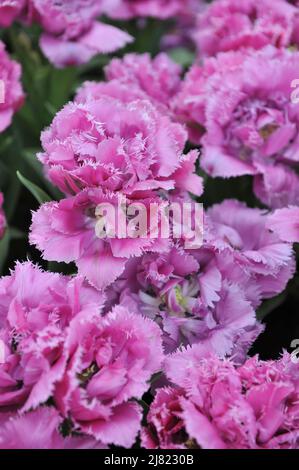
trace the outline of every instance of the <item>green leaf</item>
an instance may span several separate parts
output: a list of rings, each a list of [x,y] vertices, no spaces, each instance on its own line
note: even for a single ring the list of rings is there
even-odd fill
[[[1,139],[0,144],[0,153],[4,153],[7,149],[12,143],[12,139],[13,140],[11,136],[7,136],[3,139]]]
[[[27,237],[26,233],[25,233],[17,228],[15,227],[11,227],[9,228],[10,236],[11,240],[15,240],[24,239]]]
[[[40,204],[51,201],[51,199],[49,195],[35,184],[30,181],[26,178],[18,171],[17,172],[17,176],[20,182],[27,188]]]
[[[25,149],[22,154],[25,160],[38,176],[39,178],[43,179],[43,176],[42,165],[37,158],[36,155],[38,153],[39,149]]]
[[[148,412],[149,408],[150,408],[148,404],[142,399],[138,400],[137,399],[137,403],[138,403],[142,406],[144,411],[147,412]]]
[[[152,385],[158,380],[162,377],[163,373],[162,372],[158,372],[154,374],[153,374],[151,378],[150,383]]]
[[[186,68],[190,67],[194,62],[195,58],[195,54],[191,51],[187,49],[182,47],[172,49],[169,53],[170,57],[177,63],[183,67]]]
[[[22,154],[24,158],[29,165],[37,175],[40,182],[44,185],[45,185],[46,189],[50,194],[52,197],[52,199],[58,200],[63,198],[64,197],[62,193],[47,180],[45,178],[43,172],[43,167],[41,163],[39,161],[36,156],[38,149],[27,149],[29,150],[24,150],[23,154]]]

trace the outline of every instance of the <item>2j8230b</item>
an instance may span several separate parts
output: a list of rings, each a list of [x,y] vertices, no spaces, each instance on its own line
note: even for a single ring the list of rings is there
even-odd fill
[[[148,465],[152,465],[156,467],[160,465],[193,465],[194,463],[194,456],[189,454],[150,454],[148,457]]]

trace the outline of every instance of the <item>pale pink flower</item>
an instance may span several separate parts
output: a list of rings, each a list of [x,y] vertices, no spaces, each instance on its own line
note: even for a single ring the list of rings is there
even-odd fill
[[[199,144],[202,136],[205,131],[206,108],[207,108],[209,101],[213,101],[214,92],[218,90],[223,83],[225,74],[229,69],[232,73],[239,70],[244,61],[245,52],[237,52],[233,53],[219,54],[215,57],[207,58],[202,64],[194,63],[186,74],[181,84],[181,89],[173,99],[171,106],[178,120],[182,121],[187,125],[190,139],[194,144]],[[225,85],[229,88],[228,84]]]
[[[128,104],[138,99],[150,101],[161,113],[169,115],[173,120],[177,120],[170,106],[172,98],[177,94],[180,88],[182,68],[168,57],[165,53],[158,54],[155,58],[151,59],[150,55],[146,53],[142,54],[131,53],[126,55],[122,59],[114,58],[105,68],[106,82],[100,82],[90,81],[84,82],[77,92],[75,99],[76,103],[84,103],[108,96]]]
[[[64,199],[58,202],[50,202],[42,205],[38,211],[33,214],[30,242],[43,252],[44,259],[68,263],[74,261],[78,267],[79,273],[86,277],[91,284],[99,289],[105,288],[116,280],[122,273],[129,259],[140,255],[145,252],[163,252],[168,245],[168,239],[149,237],[149,224],[145,227],[143,232],[137,237],[132,237],[127,230],[130,217],[126,212],[124,228],[127,233],[123,236],[118,231],[118,215],[121,209],[122,202],[116,193],[108,192],[103,192],[100,188],[83,190],[75,196]],[[111,228],[105,225],[106,233],[98,237],[97,225],[101,218],[96,211],[97,206],[108,204],[115,210],[109,221]],[[161,203],[161,198],[150,198],[135,200],[126,200],[127,205],[140,202],[146,210],[146,220],[150,221],[150,203]],[[109,228],[113,229],[113,233],[109,233]]]
[[[251,358],[238,368],[230,360],[221,360],[197,344],[191,348],[178,352],[166,360],[165,369],[167,376],[178,388],[159,390],[149,412],[148,425],[142,432],[142,442],[145,447],[152,448],[174,448],[178,438],[178,443],[186,448],[223,449],[296,449],[299,445],[299,408],[298,404],[299,384],[299,373],[297,365],[293,364],[289,354],[285,353],[282,358],[276,361],[261,361],[256,357]],[[165,405],[160,403],[161,396],[167,392],[169,398],[164,397]],[[178,436],[175,435],[175,429],[179,430]]]
[[[152,321],[131,313],[122,307],[117,307],[100,321],[97,316],[83,314],[78,316],[71,322],[64,348],[65,353],[68,357],[66,371],[61,381],[56,387],[54,396],[56,404],[65,417],[70,417],[78,430],[92,436],[106,444],[112,444],[125,447],[131,447],[134,443],[140,428],[141,416],[141,407],[132,399],[140,399],[148,389],[151,376],[160,370],[163,355],[160,330]]]
[[[21,73],[21,68],[18,63],[10,59],[5,49],[5,45],[0,40],[0,132],[4,131],[11,123],[14,113],[17,112],[24,102],[24,95],[20,81]]]
[[[149,98],[144,91],[140,88],[131,86],[126,83],[116,79],[107,82],[85,81],[80,87],[77,91],[75,98],[76,103],[83,104],[89,101],[93,101],[98,100],[106,96],[117,99],[123,103],[129,104],[134,101],[139,100],[145,100]],[[165,106],[157,103],[157,107],[162,111],[165,112]]]
[[[47,401],[53,392],[55,382],[63,376],[65,361],[62,354],[65,337],[65,330],[72,318],[82,311],[93,311],[99,316],[104,299],[102,294],[85,284],[84,280],[79,277],[69,278],[56,274],[43,272],[32,264],[28,262],[21,264],[17,264],[14,272],[0,280],[0,337],[4,344],[4,363],[0,365],[0,408],[29,410]]]
[[[262,326],[256,321],[254,310],[246,295],[246,291],[241,283],[235,280],[231,281],[227,273],[222,274],[220,261],[217,265],[213,251],[205,247],[198,250],[190,250],[189,254],[180,248],[173,247],[170,251],[162,254],[146,254],[141,258],[129,262],[124,273],[112,287],[113,293],[109,291],[107,308],[114,303],[119,303],[137,314],[142,314],[156,321],[163,333],[163,340],[166,354],[172,352],[179,346],[200,343],[223,356],[227,354],[236,356],[240,362],[255,339],[262,330]],[[243,282],[250,283],[251,279],[243,273]],[[230,267],[234,268],[233,260]]]
[[[271,208],[282,208],[290,205],[299,205],[299,178],[296,169],[282,163],[279,163],[274,166],[264,165],[258,165],[260,173],[254,177],[254,185],[253,183],[254,192],[259,199],[266,205]]]
[[[83,64],[99,53],[109,53],[121,48],[134,40],[129,34],[113,26],[95,21],[101,11],[99,0],[65,0],[62,2],[56,2],[53,0],[30,0],[29,5],[29,20],[40,23],[44,31],[40,39],[40,46],[44,53],[51,62],[58,67]]]
[[[23,9],[25,5],[27,0],[0,0],[0,26],[3,27],[9,27],[13,22],[19,16]]]
[[[121,19],[125,20],[136,17],[153,17],[161,19],[167,19],[172,17],[186,14],[197,11],[200,0],[125,0],[100,0],[101,8],[101,12],[112,18]]]
[[[294,206],[290,207],[276,210],[273,214],[269,216],[267,225],[269,229],[278,235],[280,239],[289,242],[299,242],[299,207]]]
[[[217,58],[207,60],[203,67],[195,66],[187,77],[181,92],[176,99],[177,111],[193,130],[190,135],[193,140],[201,141],[203,147],[201,166],[210,176],[231,177],[245,175],[255,175],[255,192],[261,200],[275,208],[291,204],[297,205],[299,200],[298,187],[299,178],[296,172],[298,165],[298,105],[292,101],[292,91],[291,84],[298,74],[299,53],[269,46],[265,49],[252,53],[238,51],[218,54]]]
[[[56,116],[49,129],[42,133],[42,143],[44,151],[38,157],[45,166],[50,180],[67,194],[75,194],[85,187],[99,186],[108,191],[120,191],[130,196],[135,192],[148,195],[157,190],[184,189],[201,196],[202,190],[202,179],[194,174],[197,151],[192,151],[187,154],[183,153],[187,135],[183,127],[179,124],[171,122],[168,116],[161,114],[149,101],[137,100],[128,104],[104,95],[95,100],[90,99],[84,103],[69,103]]]
[[[13,450],[18,449],[101,449],[105,448],[102,444],[87,436],[64,437],[60,434],[59,429],[63,421],[58,412],[54,408],[42,407],[23,415],[15,414],[7,415],[6,419],[0,414],[0,449],[9,449]]]
[[[276,47],[286,47],[292,44],[292,37],[295,26],[295,22],[298,12],[296,8],[284,0],[218,0],[211,3],[198,17],[197,26],[193,36],[198,48],[200,54],[207,55],[215,55],[219,52],[223,52],[245,48],[260,49],[270,44]]]
[[[105,68],[105,73],[107,81],[117,80],[128,85],[129,88],[136,88],[142,90],[148,98],[150,98],[154,103],[161,104],[168,106],[171,99],[174,95],[178,93],[181,83],[180,76],[182,72],[182,68],[168,57],[165,53],[161,53],[152,59],[149,54],[132,54],[125,55],[122,59],[114,58]]]
[[[222,272],[235,282],[239,281],[242,287],[242,271],[246,272],[252,280],[248,284],[243,277],[244,291],[253,289],[253,295],[248,294],[252,302],[256,306],[259,298],[270,298],[282,292],[295,272],[295,265],[294,254],[291,243],[286,243],[275,234],[270,232],[268,227],[269,219],[268,211],[250,208],[236,200],[227,200],[214,206],[207,211],[207,215],[211,223],[209,227],[209,241],[216,251],[216,257]]]
[[[221,356],[228,354],[233,355],[238,362],[242,362],[250,346],[262,330],[262,326],[256,321],[254,309],[258,308],[263,299],[270,298],[282,292],[295,272],[295,263],[292,245],[283,241],[267,227],[269,217],[267,211],[249,208],[239,201],[229,200],[210,208],[206,213],[204,228],[204,242],[202,248],[185,251],[182,247],[170,245],[169,251],[145,254],[141,257],[128,262],[124,271],[110,289],[106,309],[119,302],[134,312],[143,314],[155,320],[161,326],[166,352],[172,351],[179,346],[197,343],[208,344]]]

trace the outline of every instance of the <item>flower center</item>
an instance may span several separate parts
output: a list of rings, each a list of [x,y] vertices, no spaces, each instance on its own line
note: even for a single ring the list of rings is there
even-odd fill
[[[91,379],[99,370],[99,368],[95,362],[93,362],[89,367],[85,369],[80,373],[77,374],[77,377],[81,384],[81,386],[86,386]]]

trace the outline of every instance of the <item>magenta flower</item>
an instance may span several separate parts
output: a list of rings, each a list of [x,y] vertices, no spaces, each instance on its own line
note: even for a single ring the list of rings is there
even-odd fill
[[[0,26],[3,27],[9,27],[13,22],[20,14],[25,6],[26,2],[26,0],[0,0]]]
[[[278,48],[293,45],[293,32],[296,25],[297,9],[284,0],[262,0],[258,1],[252,0],[218,0],[213,2],[207,7],[203,13],[198,16],[197,27],[193,36],[198,48],[199,53],[209,56],[215,55],[219,52],[225,52],[245,48],[260,49],[270,44]]]
[[[254,53],[231,53],[221,54],[215,59],[208,60],[203,68],[195,66],[187,77],[181,93],[176,100],[178,104],[178,112],[197,130],[197,134],[191,133],[191,139],[202,135],[203,154],[201,160],[202,167],[211,176],[230,177],[244,175],[255,175],[255,192],[263,202],[275,208],[290,204],[297,204],[299,200],[298,177],[296,173],[298,149],[298,105],[292,102],[292,90],[291,85],[298,74],[299,54],[270,47]]]
[[[4,353],[4,363],[0,365],[0,410],[19,408],[23,410],[29,410],[47,401],[53,392],[55,382],[63,376],[65,361],[62,355],[63,346],[65,339],[65,330],[73,317],[82,311],[86,312],[91,310],[100,316],[100,310],[104,300],[103,295],[89,286],[79,277],[69,278],[56,274],[43,272],[32,264],[28,262],[23,264],[17,264],[14,272],[0,280],[0,337],[5,346]]]
[[[178,388],[168,389],[167,394],[172,399],[165,399],[164,409],[160,402],[161,395],[167,393],[159,390],[150,410],[147,427],[142,433],[142,442],[145,447],[152,448],[153,441],[156,448],[165,448],[165,443],[172,449],[177,441],[186,448],[231,449],[267,449],[298,448],[299,442],[298,367],[291,362],[290,355],[286,353],[279,361],[261,361],[256,357],[249,359],[239,368],[235,367],[231,361],[219,359],[199,346],[194,347],[176,353],[166,361],[165,369],[168,377]],[[177,437],[174,429],[180,430]],[[165,423],[172,423],[167,428]]]
[[[36,410],[23,415],[13,414],[0,414],[0,449],[92,449],[101,449],[105,448],[102,444],[87,436],[80,436],[63,438],[59,432],[59,428],[62,423],[62,419],[57,411],[54,408],[42,407]]]
[[[123,47],[134,40],[129,34],[113,26],[95,21],[101,11],[100,2],[96,0],[69,0],[61,2],[56,2],[53,0],[30,0],[29,5],[29,20],[34,20],[41,24],[44,30],[40,40],[40,46],[47,58],[57,67],[63,67],[71,65],[78,65],[86,63],[94,56],[99,53],[109,53]]]
[[[97,186],[109,191],[121,191],[129,196],[135,193],[149,195],[156,189],[182,189],[191,191],[198,195],[202,194],[202,179],[194,174],[194,166],[197,155],[196,151],[191,151],[186,156],[183,152],[187,136],[183,127],[176,123],[172,123],[168,117],[159,113],[149,102],[138,100],[128,104],[104,95],[96,100],[89,100],[82,104],[70,103],[57,114],[50,128],[41,135],[44,151],[38,157],[45,166],[50,180],[68,195],[78,193],[82,188]]]
[[[299,242],[299,207],[290,207],[276,210],[273,214],[269,216],[268,225],[267,223],[268,228],[278,235],[280,239],[289,242]]]
[[[131,447],[134,443],[140,428],[141,414],[141,407],[131,399],[139,399],[149,388],[148,382],[152,374],[159,371],[163,357],[160,330],[152,321],[130,313],[122,307],[117,307],[101,320],[94,314],[88,315],[84,312],[76,317],[71,323],[64,349],[67,359],[67,365],[65,373],[57,387],[54,395],[56,404],[65,417],[70,417],[79,430],[107,444],[119,445],[125,447]]]
[[[24,95],[20,81],[21,71],[20,65],[16,62],[10,59],[5,49],[5,45],[0,41],[0,132],[4,131],[11,123],[14,113],[17,112],[22,105],[24,100]]]

